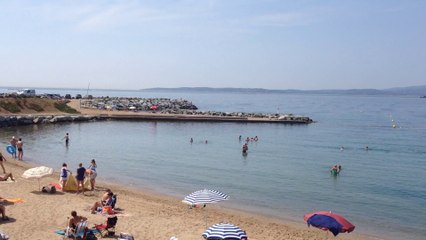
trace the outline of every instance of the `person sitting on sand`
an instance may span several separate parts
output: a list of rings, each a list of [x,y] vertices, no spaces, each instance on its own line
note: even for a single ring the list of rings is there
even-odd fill
[[[80,222],[88,220],[86,219],[88,218],[81,216],[77,215],[77,212],[76,211],[72,211],[71,214],[72,217],[69,221],[69,225],[68,223],[69,228],[73,229],[74,230],[75,230],[77,226]]]
[[[95,202],[93,206],[91,207],[91,211],[93,214],[97,212],[102,211],[102,207],[108,206],[112,206],[113,202],[113,194],[112,192],[108,192],[107,194],[107,198],[106,199],[99,202]]]
[[[1,220],[5,221],[9,220],[9,219],[6,214],[6,210],[4,206],[2,205],[0,205],[0,212],[2,216]]]
[[[5,203],[9,204],[10,203],[14,204],[12,202],[8,201],[8,200],[1,197],[0,198],[0,212],[2,215],[1,221],[2,220],[6,221],[10,219],[6,216],[6,210],[4,206],[1,204]]]
[[[15,180],[13,177],[12,173],[5,173],[4,175],[0,175],[0,181],[6,181],[10,178],[12,181],[16,181]]]
[[[6,171],[3,164],[3,161],[7,161],[6,160],[5,156],[4,158],[1,152],[0,153],[0,166],[2,167],[4,175],[5,173],[6,175]]]

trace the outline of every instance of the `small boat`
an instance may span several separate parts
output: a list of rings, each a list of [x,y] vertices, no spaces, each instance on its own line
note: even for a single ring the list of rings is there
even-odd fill
[[[426,94],[425,96],[420,96],[420,98],[426,98]]]

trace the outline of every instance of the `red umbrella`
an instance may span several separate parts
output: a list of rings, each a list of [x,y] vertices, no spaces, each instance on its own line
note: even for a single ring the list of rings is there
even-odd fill
[[[327,230],[331,231],[334,235],[335,236],[339,234],[340,233],[348,232],[348,233],[352,232],[355,228],[355,226],[343,217],[340,215],[330,212],[322,211],[318,211],[320,212],[315,212],[308,214],[304,215],[304,219],[308,224],[308,226],[312,225],[313,226],[323,230]]]

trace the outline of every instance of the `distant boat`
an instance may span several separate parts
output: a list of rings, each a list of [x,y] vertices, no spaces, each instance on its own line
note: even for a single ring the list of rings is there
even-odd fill
[[[426,98],[426,94],[425,96],[420,96],[420,98]]]

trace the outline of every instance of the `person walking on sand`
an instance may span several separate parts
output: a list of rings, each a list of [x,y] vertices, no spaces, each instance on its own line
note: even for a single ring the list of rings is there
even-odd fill
[[[69,133],[66,133],[66,134],[63,139],[65,139],[65,145],[68,146],[69,142]]]
[[[18,160],[23,160],[23,143],[22,138],[19,138],[19,139],[16,145],[18,152]]]
[[[96,180],[97,174],[96,170],[97,166],[95,159],[93,159],[92,158],[91,163],[87,169],[86,172],[88,176],[90,181],[91,189],[93,191],[95,187]]]
[[[82,188],[82,192],[84,195],[84,181],[85,177],[86,169],[84,168],[82,163],[79,163],[79,168],[77,170],[77,174],[76,178],[77,182],[77,193],[78,195],[80,191],[80,187]]]
[[[0,151],[0,164],[3,170],[3,174],[4,172],[6,175],[6,171],[5,168],[3,164],[3,161],[6,161],[6,159],[2,154]]]
[[[12,155],[16,160],[17,156],[16,154],[17,150],[17,142],[18,142],[16,138],[14,137],[16,136],[12,136],[12,139],[10,140],[10,144],[13,148],[14,147],[15,150],[13,155]]]

